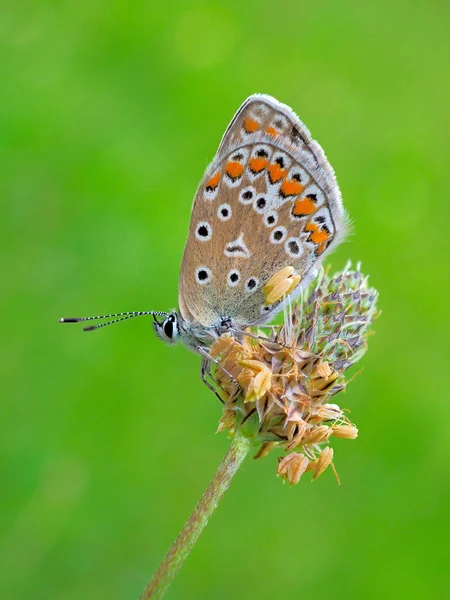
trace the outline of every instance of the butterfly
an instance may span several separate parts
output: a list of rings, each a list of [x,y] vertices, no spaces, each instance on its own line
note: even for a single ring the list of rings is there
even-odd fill
[[[270,321],[289,299],[294,299],[316,276],[324,257],[343,240],[348,230],[348,222],[334,172],[322,149],[292,109],[268,95],[254,94],[242,104],[227,128],[212,163],[208,167],[195,195],[188,236],[182,261],[179,283],[178,309],[170,312],[141,311],[82,318],[63,318],[60,322],[75,322],[117,317],[114,321],[85,327],[90,330],[138,316],[151,315],[156,335],[168,344],[181,341],[188,347],[213,360],[207,352],[213,341],[223,334],[242,335],[248,326],[260,326]],[[272,294],[276,285],[284,294]]]

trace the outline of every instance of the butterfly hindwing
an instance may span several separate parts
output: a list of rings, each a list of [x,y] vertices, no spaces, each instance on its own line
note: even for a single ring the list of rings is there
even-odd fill
[[[334,174],[321,148],[291,109],[268,96],[253,95],[243,104],[228,127],[215,158],[208,168],[196,194],[180,277],[180,309],[184,318],[206,327],[216,325],[220,320],[228,318],[240,326],[265,322],[276,309],[276,305],[267,306],[263,287],[272,276],[286,266],[292,266],[304,283],[321,262],[325,253],[335,247],[345,233],[346,220]]]

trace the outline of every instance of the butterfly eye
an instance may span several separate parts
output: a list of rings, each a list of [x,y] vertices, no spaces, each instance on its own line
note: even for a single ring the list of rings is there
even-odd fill
[[[203,266],[196,269],[195,276],[196,280],[200,285],[204,285],[210,283],[212,279],[212,275],[211,270],[207,267]]]
[[[254,277],[250,277],[247,281],[245,285],[245,288],[247,292],[254,292],[258,289],[259,285],[259,280]]]
[[[195,235],[198,240],[203,241],[208,241],[211,239],[212,235],[212,229],[209,223],[205,222],[201,222],[197,224],[196,231]]]
[[[165,323],[164,326],[164,332],[166,336],[170,339],[172,338],[173,334],[173,323],[172,321],[168,319]]]
[[[218,214],[217,212],[218,218],[222,221],[226,221],[230,219],[232,215],[232,211],[230,205],[228,204],[222,204],[218,209]]]
[[[230,287],[234,287],[239,284],[240,278],[240,272],[237,270],[233,270],[229,272],[228,277],[228,284]]]
[[[285,227],[281,226],[273,230],[270,235],[270,239],[271,243],[276,244],[281,244],[284,240],[286,236],[287,231]]]

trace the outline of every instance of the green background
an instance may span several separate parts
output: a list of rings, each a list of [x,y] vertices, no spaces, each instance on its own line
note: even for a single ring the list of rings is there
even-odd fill
[[[276,455],[245,464],[167,597],[175,599],[282,598],[448,598],[449,479],[448,314],[449,35],[449,4],[445,2],[354,1],[294,2],[240,1],[199,3],[138,1],[18,2],[0,5],[1,400],[0,597],[4,599],[136,599],[213,474],[229,443],[225,434],[214,435],[221,408],[199,379],[199,358],[182,347],[168,348],[155,339],[149,320],[140,319],[92,334],[83,334],[78,326],[58,326],[58,317],[130,310],[169,309],[176,305],[178,273],[194,192],[230,118],[247,95],[263,91],[292,106],[322,145],[335,168],[355,233],[331,258],[333,269],[341,268],[348,258],[359,260],[379,291],[382,313],[362,364],[364,371],[338,399],[361,430],[357,441],[336,440],[334,459],[343,484],[338,488],[331,471],[312,484],[307,477],[291,489],[275,477]]]

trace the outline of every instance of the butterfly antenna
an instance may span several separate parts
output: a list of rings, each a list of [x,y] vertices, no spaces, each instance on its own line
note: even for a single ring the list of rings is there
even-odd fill
[[[136,311],[130,312],[115,313],[106,315],[87,317],[65,318],[58,319],[60,323],[75,323],[109,318],[120,317],[104,323],[87,326],[82,329],[85,331],[91,331],[122,321],[141,316],[165,316],[168,314],[164,312],[146,311]]]

